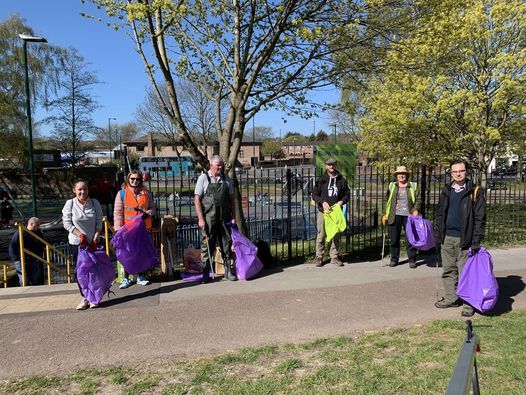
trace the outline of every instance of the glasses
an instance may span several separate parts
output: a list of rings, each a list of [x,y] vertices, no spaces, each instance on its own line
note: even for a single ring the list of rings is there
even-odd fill
[[[142,179],[140,178],[130,178],[130,181],[139,181]]]
[[[461,174],[466,172],[466,170],[454,170],[456,171],[451,171],[452,174]]]

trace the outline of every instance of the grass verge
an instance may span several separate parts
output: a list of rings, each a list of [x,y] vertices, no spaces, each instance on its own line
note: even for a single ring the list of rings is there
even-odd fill
[[[0,393],[19,394],[64,393],[88,394],[105,393],[139,394],[144,393],[177,394],[327,394],[444,394],[465,335],[465,324],[463,320],[440,320],[407,329],[396,329],[367,333],[354,337],[338,337],[314,340],[310,343],[274,345],[242,349],[236,352],[207,358],[183,361],[166,361],[162,364],[146,364],[129,367],[115,367],[107,369],[81,370],[67,376],[55,377],[29,377],[0,383]],[[481,352],[477,354],[481,392],[489,394],[524,394],[526,349],[526,311],[519,311],[496,317],[476,317],[473,327],[481,340]]]

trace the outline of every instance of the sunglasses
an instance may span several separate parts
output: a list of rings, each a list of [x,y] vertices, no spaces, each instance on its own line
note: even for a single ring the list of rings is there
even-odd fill
[[[140,178],[130,178],[130,181],[139,181],[142,179]]]

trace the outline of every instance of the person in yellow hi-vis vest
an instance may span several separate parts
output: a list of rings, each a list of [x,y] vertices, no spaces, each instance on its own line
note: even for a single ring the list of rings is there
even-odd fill
[[[325,248],[327,233],[325,227],[325,219],[324,212],[329,212],[334,205],[342,206],[348,202],[350,198],[350,191],[347,182],[336,169],[337,161],[333,158],[329,158],[326,162],[326,171],[316,182],[312,194],[312,198],[317,204],[318,209],[317,218],[316,260],[316,266],[319,267],[323,266],[323,259]],[[340,266],[344,266],[339,257],[339,246],[340,234],[338,231],[330,241],[330,253],[331,263]]]
[[[390,242],[390,267],[396,266],[399,262],[401,230],[406,226],[408,215],[418,215],[421,204],[419,189],[416,182],[409,182],[409,175],[406,166],[398,166],[395,171],[396,182],[390,182],[386,195],[385,213],[382,216],[382,225],[388,225],[388,231]],[[407,252],[410,268],[417,268],[416,257],[417,250],[407,240]]]

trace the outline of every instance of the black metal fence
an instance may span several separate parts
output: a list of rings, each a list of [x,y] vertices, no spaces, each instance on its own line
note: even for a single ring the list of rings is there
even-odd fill
[[[312,256],[315,251],[316,223],[316,207],[310,197],[315,181],[320,175],[320,170],[310,166],[287,168],[250,169],[236,172],[242,207],[251,239],[263,239],[269,243],[275,256],[279,258],[290,258],[294,256]],[[351,193],[351,200],[344,210],[348,225],[342,239],[341,247],[344,253],[376,252],[380,255],[383,231],[380,219],[384,210],[386,193],[390,182],[395,180],[392,168],[368,167],[340,170],[346,175]],[[480,190],[486,195],[487,207],[486,243],[495,245],[526,243],[526,200],[525,185],[517,181],[516,176],[498,176],[488,175],[487,184]],[[197,220],[193,201],[196,176],[170,176],[158,177],[154,175],[145,185],[152,193],[159,215],[172,214],[180,218],[178,230],[178,257],[182,257],[183,249],[189,246],[199,247],[199,235],[196,224]],[[418,166],[410,170],[410,180],[418,183],[422,198],[422,214],[433,221],[435,207],[442,187],[452,179],[445,168]]]

